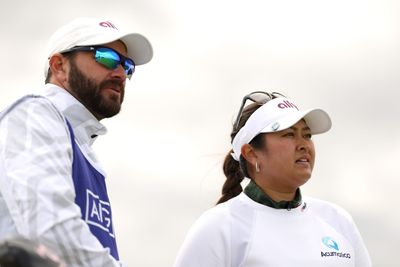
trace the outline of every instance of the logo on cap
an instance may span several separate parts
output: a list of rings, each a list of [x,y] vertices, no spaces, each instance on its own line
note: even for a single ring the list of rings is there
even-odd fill
[[[117,27],[115,25],[108,21],[104,22],[100,22],[99,25],[103,27],[107,27],[117,29]]]
[[[297,106],[296,105],[292,103],[287,100],[284,100],[284,101],[278,104],[278,107],[282,109],[289,108],[294,108],[298,110]]]

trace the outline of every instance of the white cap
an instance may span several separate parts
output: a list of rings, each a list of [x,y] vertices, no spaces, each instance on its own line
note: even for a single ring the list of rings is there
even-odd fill
[[[241,149],[244,144],[247,144],[260,133],[265,133],[281,131],[286,129],[292,126],[302,119],[304,119],[312,134],[318,134],[326,132],[330,129],[332,124],[329,115],[324,110],[315,108],[313,109],[299,110],[296,104],[290,99],[282,97],[278,97],[269,101],[255,111],[249,118],[245,124],[236,135],[232,143],[232,147],[233,151],[232,155],[235,160],[239,161],[241,153]]]
[[[49,66],[49,60],[52,55],[65,51],[76,46],[90,46],[106,44],[120,39],[127,47],[127,54],[130,59],[131,57],[137,66],[148,62],[152,59],[153,53],[152,47],[149,41],[141,34],[121,31],[115,24],[109,21],[93,18],[77,18],[57,30],[50,38],[47,47],[47,56],[45,64],[45,76],[46,78]]]

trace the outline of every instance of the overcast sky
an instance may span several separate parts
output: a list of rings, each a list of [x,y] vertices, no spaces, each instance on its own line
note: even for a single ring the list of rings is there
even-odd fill
[[[303,187],[303,194],[331,201],[341,205],[352,214],[363,236],[375,266],[397,266],[397,251],[400,240],[400,216],[397,208],[399,204],[400,166],[399,162],[400,142],[399,102],[400,66],[400,5],[398,1],[384,0],[258,0],[148,0],[28,1],[2,1],[0,11],[1,60],[0,69],[2,89],[0,107],[4,107],[20,95],[37,90],[44,82],[43,68],[46,42],[55,29],[79,15],[108,19],[121,28],[131,29],[145,35],[152,42],[155,57],[149,64],[138,67],[131,81],[127,83],[126,96],[122,112],[114,118],[103,121],[109,131],[107,135],[98,139],[94,146],[108,174],[108,182],[121,258],[130,266],[158,267],[171,266],[188,229],[200,214],[212,206],[218,198],[224,178],[221,169],[223,159],[229,148],[229,136],[231,125],[244,95],[255,90],[278,91],[290,96],[301,108],[322,107],[332,116],[333,128],[329,133],[314,137],[317,151],[317,160],[312,179]]]

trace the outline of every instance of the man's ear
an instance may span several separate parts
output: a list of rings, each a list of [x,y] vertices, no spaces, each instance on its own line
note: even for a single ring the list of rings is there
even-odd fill
[[[67,68],[68,60],[62,55],[58,53],[53,55],[52,55],[50,59],[49,60],[49,67],[51,71],[52,75],[53,83],[60,84],[58,85],[62,84],[66,81],[67,75]]]

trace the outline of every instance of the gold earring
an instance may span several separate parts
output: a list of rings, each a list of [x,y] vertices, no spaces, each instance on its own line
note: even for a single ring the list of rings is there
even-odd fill
[[[255,167],[257,173],[261,172],[260,171],[260,168],[258,164],[258,162],[256,162]]]

